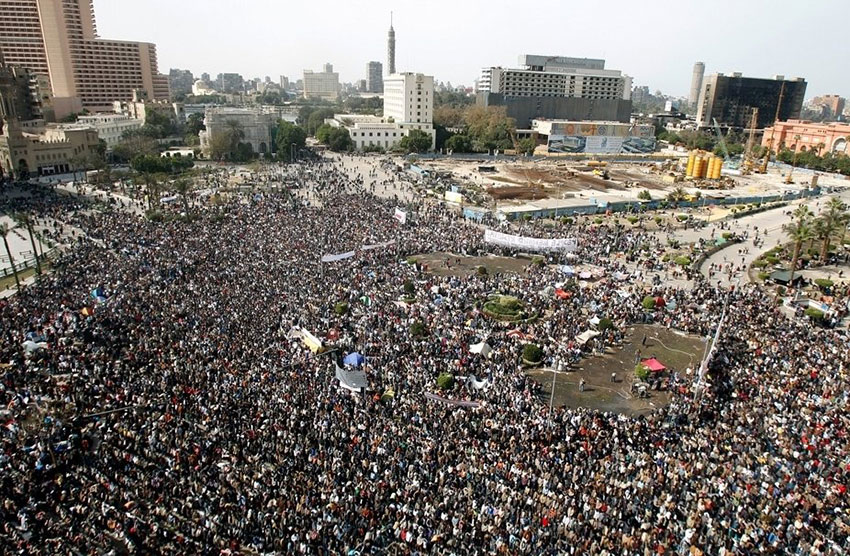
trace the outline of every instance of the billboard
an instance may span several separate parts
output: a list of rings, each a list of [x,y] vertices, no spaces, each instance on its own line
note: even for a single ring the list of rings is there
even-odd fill
[[[640,153],[652,153],[655,149],[654,127],[650,125],[637,125],[614,123],[556,123],[552,125],[552,133],[548,137],[548,153],[586,153],[597,154]]]

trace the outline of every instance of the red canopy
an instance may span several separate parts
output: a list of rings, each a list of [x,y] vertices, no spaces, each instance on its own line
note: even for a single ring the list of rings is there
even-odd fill
[[[559,288],[555,290],[556,295],[560,298],[562,299],[566,299],[570,297],[572,295],[568,292],[567,292],[560,288]]]
[[[650,371],[655,372],[659,372],[665,370],[666,368],[661,362],[654,358],[642,360],[642,365],[646,366]]]

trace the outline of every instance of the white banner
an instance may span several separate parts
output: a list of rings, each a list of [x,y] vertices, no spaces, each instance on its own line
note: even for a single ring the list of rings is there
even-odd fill
[[[551,239],[544,239],[512,235],[498,232],[491,230],[485,230],[484,237],[484,242],[487,243],[521,250],[534,251],[559,251],[572,252],[577,250],[577,241],[573,238]]]
[[[349,251],[349,252],[338,254],[331,254],[325,255],[321,258],[321,262],[334,262],[354,257],[356,252],[354,251]]]
[[[377,244],[366,245],[362,245],[361,248],[362,251],[366,251],[381,248],[389,247],[395,244],[394,240],[386,242]]]
[[[406,224],[406,220],[407,216],[406,212],[405,212],[398,208],[396,208],[394,214],[394,218],[402,224]]]

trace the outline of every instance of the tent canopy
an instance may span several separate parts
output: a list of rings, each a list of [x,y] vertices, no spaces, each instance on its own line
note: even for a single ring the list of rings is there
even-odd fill
[[[659,372],[665,370],[666,368],[662,363],[655,358],[648,359],[644,359],[641,363],[651,371],[654,372]]]
[[[492,349],[486,342],[482,342],[477,344],[473,344],[470,348],[470,352],[483,355],[488,356]]]
[[[585,344],[586,342],[595,337],[600,335],[600,333],[596,331],[592,330],[587,330],[577,336],[576,337],[576,341],[581,345]]]
[[[353,352],[344,357],[343,362],[344,364],[356,367],[361,365],[365,362],[365,358],[361,353]]]

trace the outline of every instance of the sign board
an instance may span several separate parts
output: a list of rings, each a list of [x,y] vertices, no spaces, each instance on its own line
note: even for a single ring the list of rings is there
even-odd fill
[[[484,239],[485,243],[527,251],[552,251],[573,252],[577,250],[577,242],[575,238],[545,239],[528,237],[506,234],[490,230],[485,230]]]

